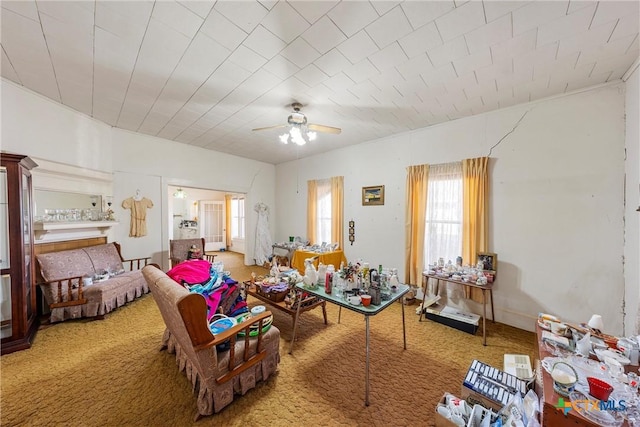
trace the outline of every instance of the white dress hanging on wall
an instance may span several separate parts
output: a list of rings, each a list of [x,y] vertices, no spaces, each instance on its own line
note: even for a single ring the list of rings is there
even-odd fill
[[[261,202],[260,202],[255,205],[254,209],[258,214],[256,233],[256,239],[254,257],[257,265],[262,265],[266,262],[268,262],[273,250],[272,245],[272,241],[269,230],[269,224],[268,220],[269,214],[269,209],[267,205]]]

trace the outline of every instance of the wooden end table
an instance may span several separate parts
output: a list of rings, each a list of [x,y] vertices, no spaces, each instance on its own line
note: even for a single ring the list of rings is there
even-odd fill
[[[293,321],[293,333],[290,347],[289,354],[293,354],[293,349],[297,327],[298,318],[300,314],[320,306],[322,307],[323,316],[325,326],[327,323],[326,302],[322,299],[318,298],[315,296],[310,296],[299,302],[296,308],[287,307],[284,301],[276,302],[257,292],[255,283],[251,283],[250,281],[244,281],[243,284],[245,293],[267,304],[271,307],[281,311],[291,316]],[[302,291],[297,288],[296,292],[301,293]]]

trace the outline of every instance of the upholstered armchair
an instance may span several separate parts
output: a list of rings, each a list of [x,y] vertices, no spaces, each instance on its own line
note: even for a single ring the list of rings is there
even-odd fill
[[[204,238],[193,238],[191,239],[184,239],[170,240],[170,254],[171,268],[183,261],[189,259],[189,252],[193,245],[198,249],[202,259],[208,260],[209,262],[213,262],[216,256],[212,254],[205,254],[205,242]]]

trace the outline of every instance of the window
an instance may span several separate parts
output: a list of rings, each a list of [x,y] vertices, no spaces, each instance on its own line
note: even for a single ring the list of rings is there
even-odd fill
[[[244,227],[245,221],[245,212],[244,203],[245,201],[243,197],[238,197],[234,196],[231,201],[231,215],[232,219],[231,224],[231,237],[235,239],[245,239],[245,231]]]
[[[449,259],[455,264],[456,258],[462,255],[463,192],[462,167],[461,161],[447,164],[431,165],[429,171],[426,210],[424,265],[428,265],[442,257],[447,263]]]
[[[331,244],[331,232],[332,214],[331,216],[332,208],[331,181],[327,179],[328,180],[317,180],[317,207],[316,214],[317,218],[316,241],[318,243],[326,242]]]

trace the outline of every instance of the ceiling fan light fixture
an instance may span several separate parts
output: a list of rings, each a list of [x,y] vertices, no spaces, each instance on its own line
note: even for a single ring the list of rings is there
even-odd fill
[[[282,143],[287,144],[288,144],[289,134],[290,133],[286,133],[279,135],[279,138]]]
[[[307,131],[307,137],[309,141],[313,141],[316,140],[317,136],[317,133],[312,131]]]
[[[177,191],[173,193],[174,198],[183,199],[187,198],[187,194],[183,189],[179,188],[178,187]]]

